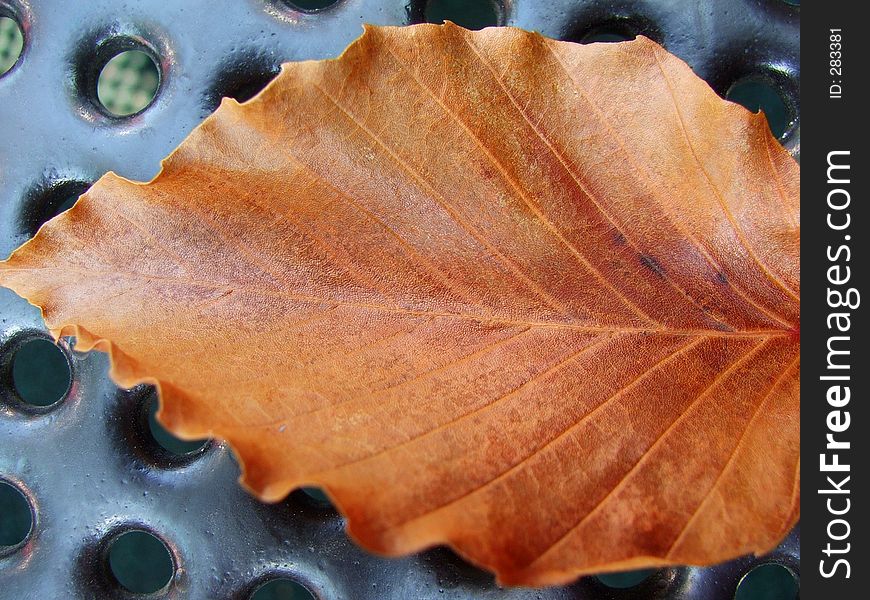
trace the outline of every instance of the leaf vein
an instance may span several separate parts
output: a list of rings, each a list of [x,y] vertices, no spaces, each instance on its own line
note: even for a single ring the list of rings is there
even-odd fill
[[[93,277],[126,277],[139,280],[146,285],[152,282],[160,282],[168,285],[189,286],[224,291],[231,289],[236,293],[245,293],[282,298],[299,302],[317,304],[334,304],[348,308],[404,315],[454,318],[479,322],[539,328],[568,329],[579,331],[610,333],[634,333],[667,336],[696,336],[714,338],[749,337],[791,337],[792,333],[787,331],[762,329],[741,331],[725,331],[698,329],[654,329],[616,325],[586,325],[562,321],[542,321],[514,319],[461,312],[414,310],[397,306],[390,306],[347,300],[342,300],[299,294],[276,288],[272,289],[254,287],[234,288],[225,283],[164,276],[153,274],[117,270],[101,271],[71,265],[54,267],[50,266],[32,267],[4,267],[4,272],[60,271],[84,274]]]
[[[424,513],[399,525],[403,526],[426,515],[454,504],[486,488],[507,477],[547,449],[566,437],[578,427],[625,393],[633,388],[644,379],[665,364],[689,351],[704,340],[698,339],[684,344],[646,369],[629,382],[603,400],[594,408],[555,436],[549,439],[520,460],[510,465],[510,467],[498,473],[495,477],[484,482],[443,505],[428,510]]]
[[[348,467],[364,461],[367,461],[388,453],[448,428],[462,421],[488,409],[520,392],[527,387],[557,372],[569,363],[574,361],[582,355],[596,347],[603,341],[611,341],[613,337],[598,336],[564,359],[542,371],[508,392],[477,408],[445,423],[416,435],[398,444],[383,449],[377,452],[328,468],[332,471]]]
[[[462,218],[458,211],[450,206],[442,195],[435,189],[415,170],[393,151],[372,131],[361,122],[322,87],[315,83],[314,87],[353,123],[357,127],[382,148],[393,161],[415,179],[452,219],[474,239],[502,262],[523,283],[551,308],[568,315],[567,308],[538,284],[528,277],[516,263],[493,246],[486,239],[476,228]]]
[[[599,123],[606,127],[609,133],[618,143],[626,159],[630,161],[636,173],[642,174],[648,187],[658,199],[661,206],[665,206],[666,200],[662,198],[657,187],[648,173],[634,158],[626,146],[625,137],[622,132],[614,128],[599,106],[572,74],[552,47],[547,45],[549,51],[574,88],[592,109]],[[721,264],[714,258],[703,244],[691,232],[676,221],[663,209],[661,213],[665,219],[687,238],[700,253],[711,267],[720,273],[724,270]],[[760,304],[749,295],[743,288],[732,283],[732,289],[751,306],[767,317],[779,323],[788,330],[792,326],[774,311]],[[676,287],[677,290],[687,294],[682,288]]]
[[[762,271],[776,286],[781,288],[785,293],[794,299],[799,301],[799,296],[761,261],[750,244],[732,212],[728,207],[722,194],[698,156],[695,148],[686,128],[682,112],[679,107],[671,81],[662,65],[657,51],[653,51],[653,56],[667,86],[680,128],[689,150],[715,196],[733,230],[749,255]]]
[[[683,539],[693,523],[722,481],[729,470],[738,454],[745,438],[757,417],[761,414],[761,410],[778,386],[799,361],[801,356],[798,356],[788,365],[774,382],[762,398],[743,430],[734,447],[729,454],[727,461],[709,489],[704,495],[702,499],[685,523],[668,549],[665,558],[670,558],[674,550]]]
[[[574,525],[552,543],[532,561],[525,568],[529,568],[541,561],[544,557],[562,544],[588,520],[604,506],[611,497],[624,487],[645,462],[653,451],[699,403],[703,399],[733,372],[758,352],[770,340],[762,340],[743,352],[735,360],[726,370],[719,373],[713,380],[669,425],[654,441],[633,466],[601,500]]]
[[[583,184],[574,169],[569,166],[566,158],[554,147],[552,143],[530,119],[527,110],[519,105],[502,80],[474,45],[468,40],[463,38],[468,46],[476,53],[482,63],[488,68],[501,89],[517,110],[520,115],[532,129],[540,140],[544,143],[577,187],[589,200],[596,209],[638,254],[643,254],[634,242],[622,229],[598,199],[587,186]],[[691,304],[695,306],[703,312],[703,308],[699,305],[687,290],[677,284],[667,272],[663,272],[664,279]],[[553,50],[547,45],[548,49],[563,69],[568,74]],[[716,319],[721,325],[727,325]],[[620,297],[627,299],[620,293]],[[569,74],[569,79],[573,80]],[[637,306],[633,302],[632,306]]]
[[[511,176],[503,164],[489,149],[465,121],[427,86],[422,82],[418,74],[410,68],[394,54],[387,46],[386,51],[393,57],[400,68],[410,75],[420,89],[424,90],[467,134],[487,157],[489,161],[501,174],[504,179],[513,189],[530,211],[589,272],[608,289],[612,292],[634,313],[652,324],[660,324],[627,297],[606,278],[602,274],[576,246],[568,241],[560,230],[551,222],[517,181],[515,177]],[[475,51],[472,44],[463,36],[464,41]],[[496,79],[503,89],[503,84]]]

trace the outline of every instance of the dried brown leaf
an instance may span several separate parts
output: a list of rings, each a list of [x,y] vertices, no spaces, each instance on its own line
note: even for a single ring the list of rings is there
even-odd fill
[[[683,63],[649,40],[580,46],[505,27],[472,33],[451,25],[406,28],[371,28],[337,60],[288,64],[264,93],[242,106],[228,99],[166,161],[154,181],[142,185],[108,173],[69,212],[50,222],[0,268],[1,282],[42,308],[50,330],[111,353],[113,379],[123,386],[152,382],[161,390],[161,422],[182,437],[216,436],[228,440],[244,464],[243,484],[265,500],[279,500],[297,485],[322,485],[348,519],[349,534],[370,550],[395,556],[445,542],[510,584],[551,585],[591,572],[677,563],[705,564],[774,547],[799,516],[799,168],[770,135],[763,117],[720,99]]]

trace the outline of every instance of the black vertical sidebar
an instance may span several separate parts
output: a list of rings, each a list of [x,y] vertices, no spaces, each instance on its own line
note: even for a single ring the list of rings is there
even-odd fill
[[[801,429],[802,437],[801,598],[846,600],[870,597],[870,561],[866,490],[870,487],[870,435],[868,333],[865,302],[870,302],[867,286],[869,224],[867,187],[870,169],[867,161],[869,100],[865,83],[870,59],[869,34],[863,20],[865,3],[843,0],[803,2],[801,9],[801,185],[802,221],[808,225],[802,236],[802,344]]]

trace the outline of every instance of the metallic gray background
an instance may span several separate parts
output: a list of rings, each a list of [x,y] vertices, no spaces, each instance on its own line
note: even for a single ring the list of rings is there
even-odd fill
[[[278,505],[264,505],[234,483],[239,471],[227,448],[215,442],[190,460],[172,460],[149,440],[141,411],[150,389],[118,390],[107,378],[107,357],[99,353],[81,354],[64,344],[72,365],[73,383],[67,399],[49,411],[27,411],[16,400],[7,374],[0,384],[0,477],[17,484],[28,496],[35,514],[34,531],[22,546],[0,558],[0,598],[128,598],[107,572],[104,553],[108,537],[134,526],[152,531],[168,544],[178,569],[169,587],[151,598],[246,598],[259,583],[278,574],[293,576],[322,599],[499,598],[732,598],[739,579],[754,565],[775,561],[799,572],[799,533],[796,529],[770,557],[749,557],[707,569],[664,569],[631,590],[610,589],[594,578],[585,578],[570,586],[545,590],[499,589],[488,575],[464,563],[447,550],[439,549],[398,560],[382,560],[359,549],[344,535],[340,516],[297,492]],[[333,57],[361,33],[361,23],[404,24],[421,19],[422,4],[407,0],[341,0],[328,10],[310,14],[294,11],[279,0],[0,0],[0,13],[13,14],[26,30],[23,57],[0,81],[0,256],[4,256],[28,238],[65,192],[80,191],[110,169],[130,179],[150,180],[163,158],[216,106],[221,96],[264,84],[282,61]],[[682,58],[723,95],[734,80],[758,73],[774,84],[795,114],[799,114],[799,10],[779,0],[610,0],[513,0],[503,5],[503,23],[538,31],[554,38],[579,40],[590,28],[613,21],[645,32]],[[138,116],[118,119],[104,115],[94,102],[95,78],[101,60],[120,47],[147,49],[160,63],[162,82],[154,103]],[[11,345],[46,333],[38,311],[6,289],[0,288],[0,361],[7,361]],[[794,153],[799,152],[798,125],[783,140]]]

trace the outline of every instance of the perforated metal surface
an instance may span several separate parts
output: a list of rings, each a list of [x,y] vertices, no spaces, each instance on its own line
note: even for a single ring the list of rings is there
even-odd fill
[[[499,589],[488,576],[441,549],[398,560],[381,559],[356,548],[343,533],[341,519],[332,509],[320,507],[298,492],[279,505],[260,504],[234,483],[239,472],[227,448],[214,442],[190,458],[177,459],[160,450],[149,436],[143,410],[151,389],[118,390],[107,378],[107,357],[99,353],[81,354],[62,341],[72,366],[73,383],[66,399],[51,410],[29,410],[15,397],[6,366],[15,346],[32,336],[47,336],[38,311],[6,289],[0,289],[0,374],[0,476],[26,492],[34,511],[35,527],[24,545],[0,557],[0,598],[129,598],[107,572],[104,546],[113,535],[134,526],[152,531],[170,546],[177,570],[168,588],[154,598],[246,598],[259,583],[278,574],[290,575],[322,599],[491,598],[731,598],[740,579],[753,565],[775,561],[798,573],[799,535],[796,529],[770,557],[750,557],[707,569],[665,569],[628,591],[611,589],[588,577],[569,587],[544,590]],[[140,0],[0,0],[0,13],[14,16],[26,31],[23,57],[0,81],[0,251],[3,257],[34,233],[67,197],[78,194],[107,170],[144,181],[155,175],[162,159],[218,104],[221,95],[248,96],[270,79],[282,61],[334,57],[361,32],[361,23],[405,24],[422,18],[423,4],[406,0],[342,0],[328,10],[305,15],[279,0]],[[667,0],[649,1],[515,0],[503,5],[503,23],[539,31],[552,37],[577,41],[601,29],[644,32],[684,59],[721,94],[743,76],[760,77],[774,84],[797,116],[799,77],[798,9],[778,0]],[[95,100],[95,81],[102,63],[121,48],[144,48],[161,66],[161,85],[153,105],[134,117],[118,119],[103,114]],[[796,124],[784,140],[795,153],[800,149]]]

